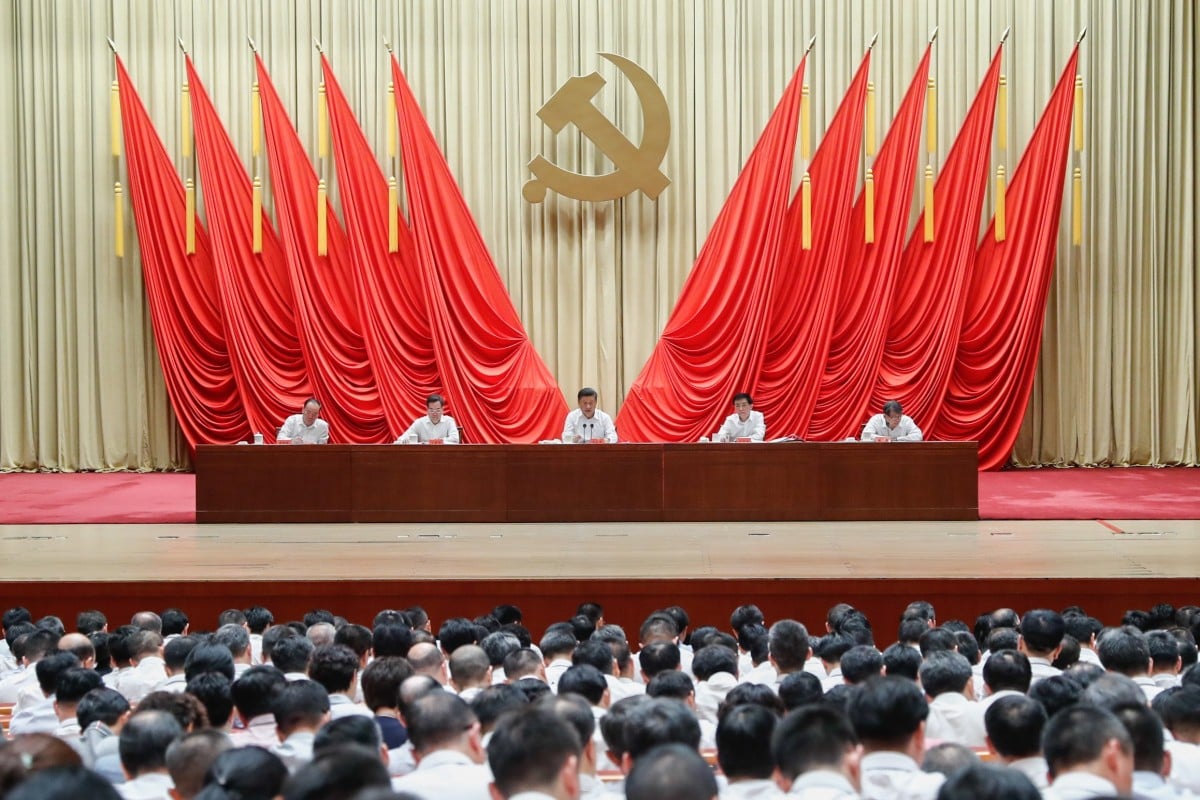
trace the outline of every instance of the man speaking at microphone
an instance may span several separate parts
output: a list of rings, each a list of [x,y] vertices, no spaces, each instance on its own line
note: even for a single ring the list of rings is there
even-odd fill
[[[618,438],[615,426],[610,416],[597,408],[598,392],[594,389],[586,387],[579,390],[577,397],[579,407],[568,414],[565,421],[562,441],[568,443],[585,443],[601,441],[605,443],[616,443]]]

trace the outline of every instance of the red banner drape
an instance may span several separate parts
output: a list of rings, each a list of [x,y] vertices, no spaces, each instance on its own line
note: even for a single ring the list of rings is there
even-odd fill
[[[850,231],[850,214],[856,188],[870,54],[868,50],[809,167],[812,189],[812,248],[802,249],[802,192],[797,192],[788,211],[785,241],[769,314],[757,322],[768,331],[764,358],[753,392],[757,407],[764,411],[771,436],[806,432],[825,365],[847,236],[862,234]]]
[[[557,383],[532,345],[446,161],[408,85],[396,58],[391,59],[409,210],[416,245],[417,261],[425,283],[438,368],[446,386],[448,409],[465,428],[464,437],[471,442],[530,442],[553,437],[560,434],[567,407]]]
[[[275,208],[296,302],[295,313],[308,368],[333,440],[354,443],[379,443],[392,441],[365,344],[354,283],[351,247],[331,205],[327,202],[327,257],[317,255],[318,177],[274,87],[262,59],[256,54],[255,58]]]
[[[190,447],[200,444],[226,444],[245,439],[251,432],[232,371],[217,291],[217,282],[208,235],[197,221],[195,232],[195,254],[186,255],[184,187],[119,56],[116,61],[124,142],[130,193],[141,252],[143,274],[159,358],[172,408]]]
[[[815,440],[836,440],[858,433],[866,419],[887,332],[889,316],[897,290],[897,278],[912,205],[914,176],[923,133],[923,114],[931,51],[928,46],[874,162],[874,242],[865,242],[865,189],[852,210],[830,343],[818,395],[806,437]]]
[[[615,423],[622,439],[634,441],[693,441],[715,429],[727,412],[734,393],[749,389],[761,361],[766,334],[765,319],[769,309],[783,239],[806,58],[801,61],[719,213],[650,358],[631,387]]]
[[[233,370],[251,426],[270,440],[287,415],[297,413],[312,391],[293,312],[294,302],[284,252],[264,212],[262,254],[253,254],[252,185],[189,57],[187,66],[196,138],[196,155],[212,241],[220,297]]]
[[[365,338],[385,412],[394,433],[399,436],[424,409],[426,396],[443,391],[435,355],[425,287],[416,258],[416,249],[407,220],[397,213],[397,254],[388,252],[388,185],[371,148],[353,114],[327,59],[322,55],[331,130],[331,142],[336,165],[338,185],[353,257],[354,279],[363,320]]]
[[[943,412],[933,432],[938,439],[978,439],[980,469],[995,469],[1006,464],[1021,425],[1031,391],[1041,345],[1046,299],[1053,270],[1071,134],[1074,86],[1079,47],[1075,47],[1015,173],[1006,195],[1007,236],[1003,242],[995,241],[993,221],[978,252],[967,298],[965,318]]]
[[[935,428],[955,359],[966,293],[975,257],[983,201],[986,194],[994,114],[1003,48],[998,47],[936,182],[934,196],[936,230],[933,242],[924,242],[924,217],[919,221],[903,253],[888,330],[870,406],[874,410],[890,399],[898,400],[906,411],[928,434]]]

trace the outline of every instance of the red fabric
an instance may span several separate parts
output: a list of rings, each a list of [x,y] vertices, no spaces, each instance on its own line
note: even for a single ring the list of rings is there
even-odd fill
[[[274,203],[296,303],[295,314],[306,361],[318,398],[323,402],[322,417],[329,423],[331,440],[352,443],[384,443],[396,438],[389,431],[364,339],[354,283],[351,247],[327,200],[327,257],[317,255],[318,178],[278,96],[260,56],[255,55]]]
[[[867,416],[887,331],[912,203],[915,170],[924,130],[924,107],[931,49],[927,48],[874,162],[874,243],[865,243],[865,188],[852,212],[831,339],[818,395],[806,437],[815,440],[835,440],[859,433]]]
[[[945,392],[954,364],[968,285],[975,256],[981,212],[988,181],[994,113],[1003,48],[998,48],[935,184],[935,241],[924,242],[924,217],[918,222],[904,252],[882,358],[869,409],[879,409],[887,400],[898,399],[906,412],[928,433],[932,431],[940,414]]]
[[[787,216],[787,234],[769,314],[756,322],[769,332],[763,363],[754,389],[755,405],[765,412],[770,437],[807,432],[825,364],[848,236],[862,236],[862,229],[851,230],[850,217],[859,168],[865,95],[871,54],[867,52],[809,167],[812,184],[812,249],[802,250],[802,196],[798,190]]]
[[[746,163],[707,238],[655,349],[630,389],[616,422],[621,437],[631,441],[693,441],[715,429],[726,414],[734,393],[748,390],[761,362],[766,335],[765,319],[770,305],[784,232],[784,221],[789,193],[805,61],[801,62]]]
[[[388,253],[388,185],[336,79],[327,59],[322,55],[337,179],[353,257],[353,277],[358,293],[366,341],[384,409],[393,433],[399,436],[424,409],[426,396],[443,391],[436,361],[425,286],[423,282],[409,225],[401,214],[398,223],[398,253]]]
[[[466,438],[473,442],[530,442],[559,435],[567,408],[556,382],[532,345],[460,191],[394,56],[392,66],[409,210],[416,243],[417,262],[428,292],[429,310],[438,368],[447,388],[447,409],[464,428]]]
[[[151,122],[120,57],[116,58],[129,187],[141,253],[143,274],[159,358],[172,408],[189,445],[230,443],[248,438],[250,431],[230,365],[209,240],[206,231],[196,222],[196,254],[186,255],[184,188],[172,161]]]
[[[944,410],[932,433],[937,439],[978,439],[980,469],[997,469],[1008,461],[1028,403],[1041,345],[1046,298],[1053,270],[1072,123],[1074,81],[1079,48],[1075,48],[1012,179],[1006,198],[1006,241],[997,243],[991,225],[977,254],[954,371],[948,389]]]
[[[272,226],[264,213],[262,254],[252,253],[252,186],[236,151],[188,57],[187,66],[196,137],[196,156],[212,242],[220,297],[233,370],[251,426],[269,440],[287,416],[298,412],[306,399],[313,393],[293,312],[296,302],[291,288],[285,256]],[[340,435],[331,429],[331,438]]]

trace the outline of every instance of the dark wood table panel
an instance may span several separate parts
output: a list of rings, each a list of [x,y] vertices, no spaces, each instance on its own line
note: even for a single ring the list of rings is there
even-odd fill
[[[925,442],[917,443],[879,443],[820,443],[820,504],[824,520],[978,520],[978,464],[976,443]]]
[[[663,517],[663,446],[651,444],[587,445],[507,445],[506,473],[507,519],[512,522],[638,521],[660,521]]]
[[[505,452],[503,448],[479,445],[441,446],[395,445],[378,445],[360,447],[354,459],[353,520],[357,522],[488,522],[503,519],[506,513],[505,468]]]
[[[279,523],[284,522],[340,522],[352,519],[353,460],[357,447],[349,445],[289,445],[198,446],[195,456],[197,522]]]
[[[663,449],[664,519],[668,521],[757,521],[811,519],[819,504],[819,455],[816,449],[803,443],[709,444],[672,445]]]

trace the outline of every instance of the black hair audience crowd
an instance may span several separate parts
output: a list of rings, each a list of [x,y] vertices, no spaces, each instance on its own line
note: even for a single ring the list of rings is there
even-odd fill
[[[1106,627],[1080,609],[994,610],[973,621],[939,621],[931,604],[916,601],[903,610],[895,641],[884,644],[865,615],[845,603],[831,608],[820,636],[791,618],[768,622],[756,605],[739,606],[722,627],[695,627],[679,606],[653,612],[634,633],[606,621],[599,605],[584,602],[570,620],[550,625],[535,642],[515,606],[503,605],[476,619],[451,618],[435,627],[421,607],[380,611],[369,628],[316,609],[299,621],[277,624],[266,607],[224,611],[205,634],[183,611],[141,612],[117,628],[99,611],[82,612],[71,633],[57,616],[35,619],[25,607],[5,611],[0,649],[0,707],[12,712],[0,750],[0,796],[8,800],[86,798],[237,800],[386,800],[530,800],[625,797],[635,800],[797,797],[819,800],[860,797],[899,800],[1169,798],[1200,794],[1200,670],[1196,669],[1200,608],[1163,606],[1127,613],[1118,626]]]

